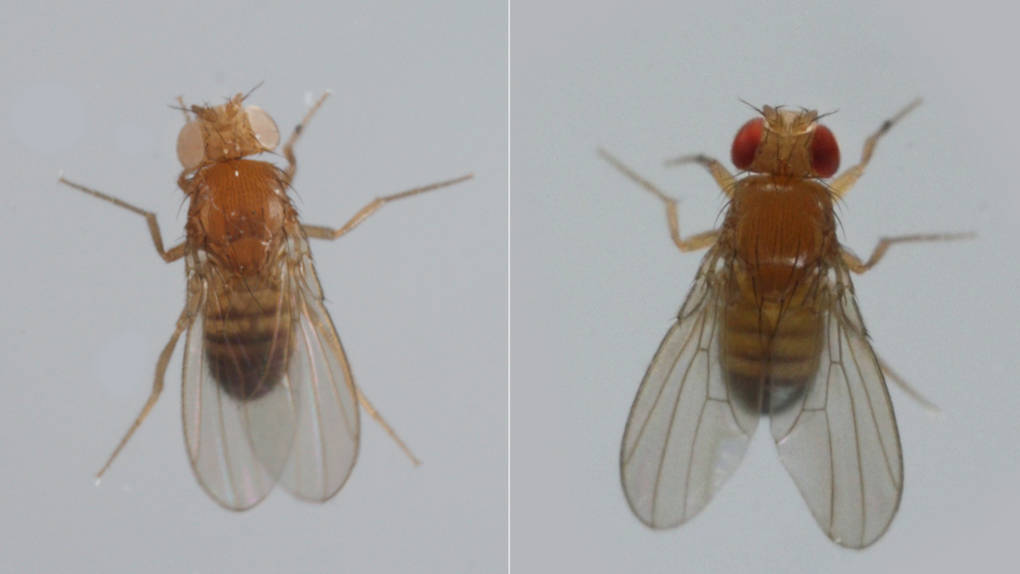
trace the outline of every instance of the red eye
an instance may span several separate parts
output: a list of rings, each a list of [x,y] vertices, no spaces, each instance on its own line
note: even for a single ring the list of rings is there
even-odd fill
[[[737,168],[742,170],[748,168],[753,161],[758,147],[761,142],[764,122],[762,118],[757,118],[749,121],[742,126],[735,137],[732,145],[731,154],[732,161]]]
[[[810,145],[811,157],[811,166],[814,173],[817,177],[828,178],[835,174],[839,167],[840,155],[838,145],[831,131],[825,126],[817,125]]]

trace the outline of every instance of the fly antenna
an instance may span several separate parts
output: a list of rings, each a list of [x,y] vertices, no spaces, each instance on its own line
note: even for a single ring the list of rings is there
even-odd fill
[[[739,101],[756,112],[760,115],[764,117],[765,115],[764,111],[750,103],[746,100],[738,97],[738,101]]]
[[[265,80],[261,80],[253,87],[247,92],[243,95],[242,100],[243,101],[247,100],[254,92],[263,86]]]

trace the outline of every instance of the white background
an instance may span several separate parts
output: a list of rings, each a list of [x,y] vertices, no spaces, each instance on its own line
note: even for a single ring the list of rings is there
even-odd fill
[[[513,572],[656,573],[697,572],[984,572],[1015,568],[1016,518],[1020,512],[1018,306],[1016,163],[1020,149],[1015,138],[1017,15],[979,3],[558,2],[516,1],[511,14],[511,551]],[[768,432],[760,428],[741,467],[702,513],[679,529],[653,533],[630,513],[618,483],[618,448],[629,406],[648,362],[678,309],[700,262],[700,254],[682,254],[670,242],[663,205],[595,156],[603,145],[679,199],[681,226],[688,234],[712,228],[723,205],[722,196],[704,169],[662,167],[666,157],[702,151],[729,163],[729,145],[738,127],[755,114],[739,102],[799,105],[837,113],[825,120],[843,146],[844,167],[857,160],[864,138],[916,95],[926,102],[882,140],[869,170],[839,208],[842,241],[866,256],[881,235],[973,229],[979,238],[970,242],[895,247],[876,269],[856,280],[860,304],[878,352],[944,411],[934,417],[896,388],[891,390],[901,431],[905,462],[905,492],[899,512],[886,536],[863,553],[842,549],[825,538],[778,459]]]
[[[0,493],[0,572],[498,572],[506,569],[506,175],[506,2],[441,1],[425,2],[346,2],[309,7],[212,2],[26,4],[6,13],[0,28],[0,108],[3,191],[0,208],[3,316],[0,332],[0,452],[6,473]],[[180,417],[180,352],[170,364],[163,397],[97,489],[91,479],[147,398],[156,359],[184,302],[183,265],[166,265],[157,257],[141,218],[56,184],[57,172],[157,212],[167,243],[183,238],[184,216],[174,147],[182,116],[168,107],[179,94],[191,103],[216,102],[265,81],[249,100],[270,112],[286,136],[324,89],[335,91],[298,144],[297,206],[308,223],[339,225],[373,197],[474,171],[475,181],[387,206],[341,242],[313,242],[313,251],[332,314],[362,388],[425,463],[415,469],[373,420],[363,416],[362,453],[349,481],[337,497],[324,505],[306,505],[279,491],[249,513],[222,511],[196,484],[184,453]]]

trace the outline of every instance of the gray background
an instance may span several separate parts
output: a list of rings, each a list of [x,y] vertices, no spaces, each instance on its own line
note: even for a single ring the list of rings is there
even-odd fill
[[[506,3],[443,0],[430,2],[349,2],[302,7],[294,3],[52,3],[8,13],[0,27],[0,106],[3,194],[0,203],[0,258],[5,264],[0,365],[0,450],[6,474],[0,493],[0,572],[497,572],[506,570],[506,203]],[[312,246],[331,312],[363,389],[425,462],[415,469],[376,424],[365,416],[360,460],[339,496],[320,507],[296,501],[280,490],[247,514],[223,511],[197,486],[183,450],[180,417],[180,349],[170,365],[163,398],[97,489],[91,479],[148,395],[155,361],[184,302],[183,265],[166,265],[156,256],[142,219],[56,184],[57,171],[157,212],[167,242],[181,238],[184,221],[174,146],[182,117],[168,106],[178,94],[195,103],[214,102],[265,81],[251,99],[275,117],[285,138],[313,98],[327,88],[335,91],[298,144],[297,204],[307,222],[339,225],[373,197],[473,171],[474,182],[387,206],[348,237]]]
[[[987,3],[558,2],[554,4],[519,1],[512,4],[511,118],[511,552],[516,572],[985,572],[1015,566],[1016,520],[1020,507],[1017,329],[1017,217],[1015,111],[1016,12],[997,10]],[[898,515],[884,538],[864,553],[842,550],[823,535],[776,455],[767,428],[760,428],[741,467],[699,517],[679,529],[653,533],[630,514],[619,485],[617,459],[625,419],[642,374],[689,288],[701,254],[681,254],[670,241],[662,204],[596,157],[595,148],[604,145],[680,200],[681,227],[691,234],[712,227],[723,205],[722,196],[704,169],[662,167],[663,158],[702,151],[728,162],[731,137],[753,113],[740,103],[800,105],[838,113],[825,120],[841,143],[845,167],[858,159],[863,140],[880,122],[920,94],[926,102],[881,142],[871,167],[839,209],[845,244],[866,256],[881,235],[975,229],[975,242],[895,247],[878,267],[855,281],[861,306],[878,352],[944,410],[934,417],[896,388],[891,389],[901,431],[905,460],[905,492]]]

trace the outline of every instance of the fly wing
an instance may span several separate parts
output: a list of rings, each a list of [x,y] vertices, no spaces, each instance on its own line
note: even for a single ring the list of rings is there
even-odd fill
[[[345,483],[356,461],[359,446],[360,428],[357,392],[350,367],[335,328],[323,303],[323,296],[306,244],[302,238],[294,237],[288,293],[294,312],[294,348],[286,374],[295,392],[299,419],[289,460],[281,479],[282,484],[295,496],[310,501],[324,501],[335,495]]]
[[[654,528],[674,527],[687,521],[701,510],[741,461],[759,417],[759,407],[731,397],[720,365],[718,332],[720,326],[726,270],[718,253],[710,252],[706,257],[675,324],[670,328],[654,357],[637,392],[624,433],[621,451],[621,478],[626,497],[634,513],[647,525]]]
[[[855,298],[848,271],[843,265],[832,269],[823,296],[826,310],[823,347],[818,372],[806,391],[793,407],[772,414],[771,428],[780,456],[820,526],[833,541],[850,548],[863,548],[875,542],[887,529],[898,507],[902,490],[902,463],[899,437],[892,407],[881,368],[871,347]]]
[[[291,381],[287,377],[270,374],[276,364],[285,364],[291,329],[290,311],[281,289],[270,289],[262,303],[265,309],[260,317],[246,316],[247,323],[223,319],[239,312],[231,304],[240,295],[223,290],[213,271],[194,280],[201,310],[187,332],[184,360],[182,394],[183,424],[188,455],[199,483],[213,499],[228,509],[245,510],[260,502],[276,483],[288,458],[297,422],[296,399]],[[242,380],[275,380],[267,391],[258,391],[255,398],[238,398],[239,391],[228,392],[228,388]],[[259,326],[257,331],[252,331],[255,321]]]

